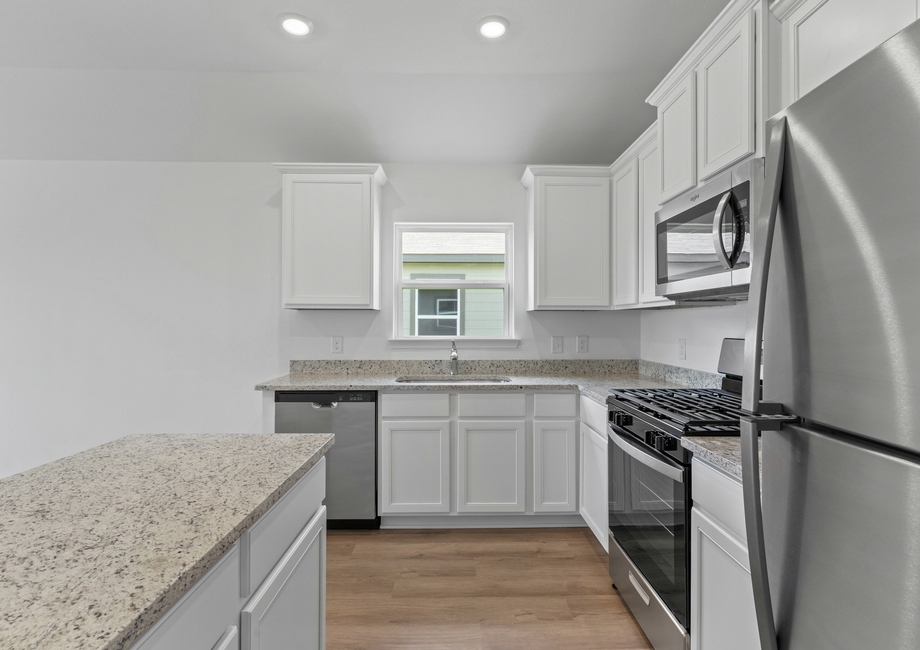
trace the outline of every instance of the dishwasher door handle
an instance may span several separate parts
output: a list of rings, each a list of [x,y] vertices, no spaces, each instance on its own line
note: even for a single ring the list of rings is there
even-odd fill
[[[313,409],[334,409],[338,407],[338,402],[312,402],[311,404]]]

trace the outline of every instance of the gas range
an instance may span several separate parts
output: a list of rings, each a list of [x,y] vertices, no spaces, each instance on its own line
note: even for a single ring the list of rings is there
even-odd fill
[[[651,447],[670,456],[683,464],[690,464],[690,454],[680,446],[680,438],[684,436],[740,436],[741,399],[739,394],[719,389],[689,389],[639,389],[611,390],[607,400],[610,423],[627,431]]]

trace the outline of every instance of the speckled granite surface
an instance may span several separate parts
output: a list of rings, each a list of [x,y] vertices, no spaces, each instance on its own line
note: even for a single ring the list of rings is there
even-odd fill
[[[664,381],[672,382],[695,388],[721,388],[722,375],[708,372],[649,361],[642,360],[638,361],[638,373]]]
[[[126,649],[232,546],[235,541],[332,447],[332,435],[132,435],[0,481],[0,646],[3,650]]]
[[[727,437],[710,437],[686,436],[681,439],[682,446],[692,452],[697,456],[704,459],[722,469],[739,480],[742,480],[741,455],[741,439],[735,436]]]

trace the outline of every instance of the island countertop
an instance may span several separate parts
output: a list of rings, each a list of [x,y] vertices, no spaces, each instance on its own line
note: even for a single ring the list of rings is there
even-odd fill
[[[128,648],[241,537],[243,533],[321,459],[334,441],[330,434],[222,435],[132,435],[0,480],[0,650],[117,649]]]

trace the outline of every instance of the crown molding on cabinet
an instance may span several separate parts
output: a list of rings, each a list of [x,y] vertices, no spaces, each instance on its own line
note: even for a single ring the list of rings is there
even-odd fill
[[[646,100],[647,103],[657,107],[665,96],[689,71],[693,70],[712,45],[720,39],[734,24],[743,14],[751,10],[758,4],[767,0],[737,0],[729,3],[653,91]],[[785,2],[789,0],[777,0],[777,2]]]
[[[535,176],[586,177],[609,177],[610,173],[610,166],[560,165],[529,165],[525,171],[520,183],[526,188],[530,188],[533,184]]]
[[[389,181],[381,165],[376,163],[359,164],[345,163],[274,163],[274,167],[281,173],[342,174],[366,174],[373,175],[378,184],[383,186]]]
[[[621,165],[625,161],[635,156],[651,142],[656,140],[658,123],[656,120],[616,159],[616,161],[609,166],[611,173]]]
[[[773,0],[773,1],[769,8],[771,13],[781,22],[785,21],[788,16],[807,0]]]

